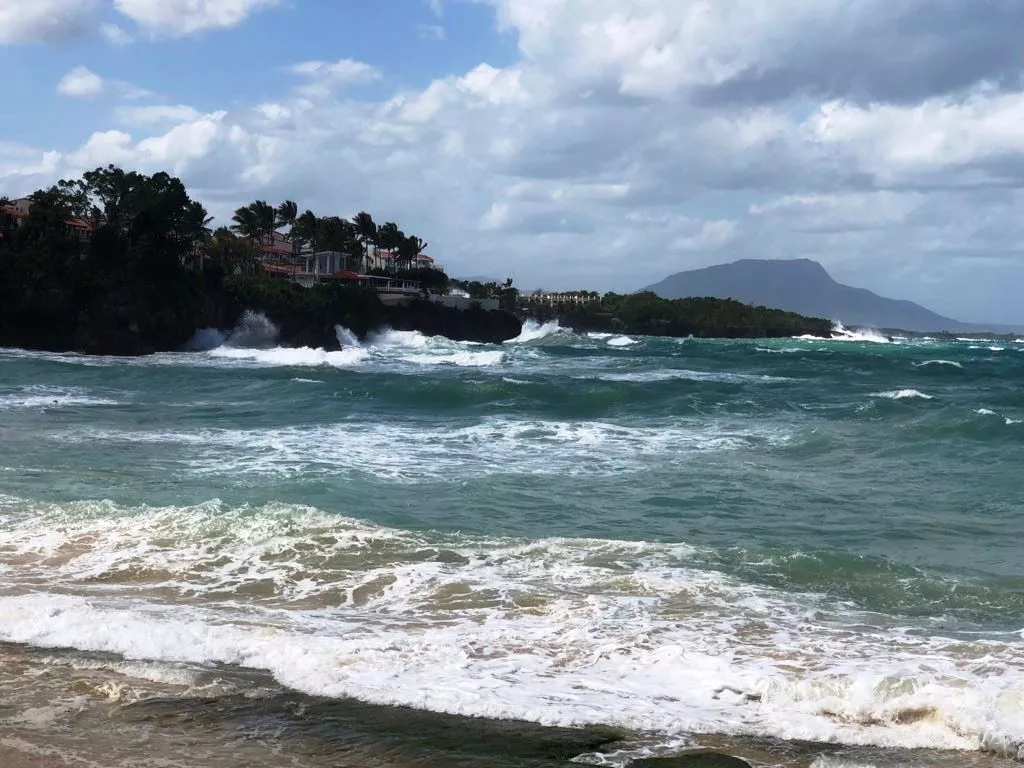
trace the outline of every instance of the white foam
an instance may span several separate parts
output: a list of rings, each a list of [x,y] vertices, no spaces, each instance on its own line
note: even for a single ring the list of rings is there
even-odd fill
[[[206,353],[212,358],[236,361],[245,361],[267,366],[312,367],[326,366],[345,367],[357,365],[369,358],[369,352],[361,348],[348,348],[337,351],[328,352],[321,348],[300,347],[294,348],[279,347],[271,349],[221,347]]]
[[[887,344],[892,343],[889,339],[878,331],[870,328],[848,329],[842,323],[836,322],[833,327],[833,340]]]
[[[945,366],[963,369],[963,365],[959,362],[946,360],[929,360],[919,363],[915,363],[916,367],[939,366]]]
[[[396,331],[389,328],[367,334],[364,346],[381,348],[390,347],[398,347],[406,349],[426,349],[438,343],[455,343],[441,337],[428,337],[418,331]]]
[[[773,354],[789,354],[804,353],[810,351],[806,348],[795,347],[777,348],[755,347],[755,351]],[[814,337],[817,341],[817,337]]]
[[[674,380],[707,381],[730,383],[767,382],[784,382],[792,380],[784,377],[776,377],[765,375],[710,371],[700,371],[684,369],[658,369],[660,370],[604,373],[598,374],[594,378],[607,381],[630,382],[660,382]],[[589,378],[582,376],[578,378]]]
[[[514,339],[510,340],[504,343],[511,344],[519,344],[535,342],[566,331],[562,329],[557,320],[546,322],[541,324],[532,319],[527,319],[523,324],[520,335]]]
[[[985,408],[980,408],[974,412],[980,415],[996,415],[995,411]]]
[[[608,346],[615,347],[625,347],[632,346],[640,342],[628,336],[616,336],[608,339],[606,342]]]
[[[226,345],[207,352],[208,359],[249,363],[264,366],[314,367],[325,366],[348,368],[370,364],[378,366],[435,366],[482,367],[499,365],[505,360],[505,353],[498,349],[480,351],[482,345],[469,342],[456,342],[443,337],[428,337],[417,331],[397,331],[386,329],[369,334],[362,343],[350,330],[337,326],[336,331],[342,349],[335,351],[306,347],[293,348],[281,347],[267,349],[243,348]]]
[[[987,640],[970,643],[888,629],[825,596],[789,594],[693,566],[695,550],[683,544],[553,539],[530,541],[405,532],[297,507],[229,509],[218,504],[135,511],[108,504],[22,505],[7,499],[0,507],[12,520],[0,530],[0,557],[18,564],[2,577],[4,586],[32,585],[32,593],[0,595],[0,638],[7,641],[121,654],[127,659],[199,664],[220,663],[267,669],[283,684],[314,694],[461,714],[520,719],[571,726],[601,722],[677,740],[681,734],[713,732],[884,746],[990,750],[1017,757],[1024,739],[1024,678],[1015,644]],[[39,584],[54,584],[61,594],[48,593]]]
[[[813,341],[841,341],[867,343],[889,344],[894,342],[876,330],[868,328],[848,329],[841,323],[837,322],[833,325],[831,338],[815,336],[811,334],[805,334],[793,338],[798,340]]]
[[[35,409],[43,409],[50,410],[73,406],[84,407],[115,406],[120,405],[120,401],[105,397],[97,396],[82,388],[74,388],[33,385],[19,388],[15,393],[0,394],[0,410]]]
[[[507,473],[577,475],[610,475],[649,470],[652,459],[681,463],[700,453],[786,443],[788,434],[770,426],[696,421],[679,421],[658,426],[642,427],[587,421],[555,421],[490,417],[470,426],[410,426],[410,422],[346,422],[299,427],[249,430],[143,431],[86,430],[61,432],[59,439],[72,442],[149,443],[178,447],[167,455],[193,474],[230,476],[335,474],[341,471],[370,474],[387,479],[411,481],[464,478]]]
[[[483,352],[458,352],[453,354],[415,355],[403,356],[403,360],[410,363],[424,365],[452,365],[466,367],[485,367],[498,365],[504,361],[504,353],[500,351],[485,351]]]
[[[923,393],[915,389],[902,389],[902,390],[874,393],[873,397],[883,398],[893,400],[919,399],[930,400],[934,399],[933,396]]]

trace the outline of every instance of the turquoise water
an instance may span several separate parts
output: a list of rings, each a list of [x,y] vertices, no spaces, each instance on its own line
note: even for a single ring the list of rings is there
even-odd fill
[[[1024,343],[877,339],[730,341],[589,336],[531,325],[520,340],[496,348],[391,332],[339,351],[221,348],[126,360],[0,350],[0,641],[114,653],[153,662],[239,665],[269,670],[283,684],[312,694],[567,725],[602,723],[630,728],[666,745],[694,733],[742,734],[891,746],[990,751],[1024,757],[1024,556],[1021,469],[1024,453]]]

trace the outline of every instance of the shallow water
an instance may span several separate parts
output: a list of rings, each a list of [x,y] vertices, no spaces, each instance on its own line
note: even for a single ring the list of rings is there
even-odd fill
[[[614,727],[630,737],[617,761],[717,737],[767,764],[937,765],[1024,757],[1024,584],[1019,467],[1024,455],[1024,344],[873,339],[722,341],[576,335],[551,326],[529,327],[520,340],[496,348],[391,332],[339,351],[228,348],[127,360],[0,350],[0,638],[13,646],[111,654],[150,682],[136,697],[186,714],[211,695],[242,718],[241,701],[299,695],[571,727],[591,724]],[[56,687],[23,686],[11,707],[31,713],[75,687],[69,664],[42,655],[25,667]],[[165,688],[182,669],[231,678],[230,690],[207,692],[190,680]],[[847,753],[784,752],[787,743],[831,744]],[[125,673],[87,663],[92,686]],[[75,743],[76,717],[46,724]],[[141,704],[114,699],[104,717],[138,711]],[[176,720],[161,738],[186,738],[193,725]],[[294,765],[335,765],[329,749]]]

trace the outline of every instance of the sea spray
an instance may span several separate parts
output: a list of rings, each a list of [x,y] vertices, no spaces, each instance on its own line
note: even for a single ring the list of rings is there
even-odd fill
[[[566,331],[559,324],[557,320],[545,322],[543,325],[532,319],[528,319],[524,322],[520,335],[514,339],[504,342],[507,344],[521,344],[539,341]]]
[[[280,334],[278,327],[262,312],[246,310],[228,336],[225,343],[229,346],[239,348],[266,349],[275,346]]]
[[[226,336],[224,332],[214,328],[207,328],[197,330],[184,346],[185,351],[201,352],[215,349],[223,345],[226,340]]]
[[[833,338],[851,341],[885,344],[892,343],[890,339],[875,329],[863,327],[859,328],[847,328],[840,322],[836,322],[833,327]]]
[[[340,346],[343,348],[360,346],[360,341],[357,335],[346,327],[336,324],[335,329],[336,336]]]

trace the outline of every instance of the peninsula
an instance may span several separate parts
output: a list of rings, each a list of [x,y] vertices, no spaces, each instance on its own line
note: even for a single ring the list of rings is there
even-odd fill
[[[0,346],[113,355],[136,355],[183,349],[198,328],[233,328],[246,311],[262,311],[280,330],[280,344],[337,349],[336,325],[344,326],[361,336],[384,326],[465,341],[499,343],[519,336],[523,318],[554,319],[573,329],[655,335],[741,337],[830,335],[829,321],[713,298],[663,299],[648,291],[633,295],[578,293],[549,297],[521,294],[509,280],[503,283],[462,282],[450,279],[443,267],[425,254],[426,243],[390,222],[378,225],[366,211],[349,218],[301,211],[293,200],[275,206],[259,200],[235,210],[231,225],[213,230],[206,207],[191,198],[182,181],[165,173],[148,175],[107,165],[17,200],[0,199]]]

